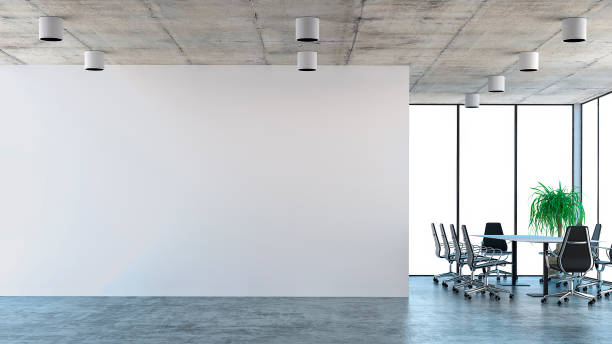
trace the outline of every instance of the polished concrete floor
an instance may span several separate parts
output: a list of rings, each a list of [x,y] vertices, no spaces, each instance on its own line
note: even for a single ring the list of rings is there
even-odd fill
[[[587,306],[586,300],[574,298],[560,307],[553,302],[541,305],[539,299],[527,297],[525,293],[541,289],[537,278],[522,277],[520,282],[531,283],[531,287],[516,287],[514,301],[504,297],[499,302],[479,294],[469,301],[432,282],[430,277],[411,277],[410,298],[239,298],[159,297],[0,297],[0,343],[271,343],[393,343],[490,342],[506,340],[516,343],[549,342],[562,343],[606,342],[612,335],[612,328],[607,325],[612,317],[612,300],[601,300],[591,307]]]

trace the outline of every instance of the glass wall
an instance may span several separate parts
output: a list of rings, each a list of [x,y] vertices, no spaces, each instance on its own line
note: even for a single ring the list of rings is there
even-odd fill
[[[482,106],[478,108],[467,108],[461,107],[460,122],[460,222],[466,226],[470,234],[483,234],[486,222],[500,222],[505,234],[513,234],[514,228],[514,106]]]
[[[526,106],[518,106],[517,180],[517,234],[529,234],[529,219],[532,190],[540,182],[547,186],[556,187],[560,184],[568,189],[572,188],[572,107],[567,105],[557,106]],[[519,253],[517,266],[519,275],[537,275],[542,273],[542,262],[541,257],[538,253],[542,248],[542,244],[535,244],[519,243],[518,248]]]
[[[456,157],[457,143],[457,107],[453,105],[446,106],[414,105],[410,107],[410,220],[410,247],[409,255],[410,273],[414,275],[427,275],[445,272],[448,267],[444,261],[434,257],[434,245],[430,227],[431,222],[444,223],[448,231],[450,223],[456,223],[457,189],[456,181],[457,165]],[[482,234],[486,222],[501,222],[506,234],[513,234],[514,228],[514,105],[492,106],[484,105],[475,109],[460,108],[460,220],[472,234]],[[572,107],[567,105],[557,106],[532,106],[522,105],[518,108],[517,121],[517,234],[529,234],[529,215],[532,190],[540,182],[550,186],[557,186],[560,181],[567,188],[572,188]],[[518,273],[524,275],[537,275],[542,273],[541,245],[520,243],[518,247]],[[590,108],[586,105],[585,130],[592,130]],[[610,98],[608,125],[612,128],[612,98]],[[594,204],[587,199],[585,205],[591,215]],[[585,194],[594,186],[585,181]],[[591,178],[592,171],[586,169],[584,179]],[[590,164],[593,157],[585,153],[585,160]],[[585,144],[591,147],[593,143],[585,135]],[[612,157],[607,166],[612,173]],[[612,204],[611,196],[608,204]]]
[[[409,134],[410,140],[409,157],[410,161],[409,180],[410,185],[409,226],[409,269],[411,275],[441,273],[448,270],[448,264],[441,259],[436,259],[434,255],[434,243],[431,232],[431,223],[444,223],[447,230],[450,223],[455,223],[456,219],[456,106],[444,106],[414,105],[409,108],[410,126]]]
[[[582,105],[582,199],[585,210],[585,224],[592,230],[598,222],[597,199],[597,147],[598,133],[597,135],[598,119],[597,100],[586,103]]]
[[[612,209],[612,136],[606,134],[612,130],[612,94],[599,98],[599,145],[600,149],[599,156],[599,221],[602,225],[601,235],[600,239],[607,242],[603,244],[609,247],[612,240],[612,212],[609,211]],[[603,278],[607,280],[612,280],[612,269],[606,268],[603,274]],[[607,258],[604,250],[600,250],[600,254]]]

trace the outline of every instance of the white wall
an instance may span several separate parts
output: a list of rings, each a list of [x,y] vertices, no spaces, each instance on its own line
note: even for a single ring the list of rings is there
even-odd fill
[[[0,295],[77,295],[408,296],[408,67],[321,67],[317,73],[300,73],[292,66],[110,66],[102,73],[84,72],[80,66],[3,66],[0,70],[0,158]]]

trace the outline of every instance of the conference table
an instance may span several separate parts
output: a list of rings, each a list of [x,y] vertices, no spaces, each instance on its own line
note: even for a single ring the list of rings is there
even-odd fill
[[[563,239],[562,237],[552,236],[528,235],[470,235],[472,236],[486,238],[497,239],[516,242],[539,243],[543,244],[543,252],[548,252],[549,244],[562,243]],[[527,295],[534,297],[541,297],[548,294],[548,267],[546,263],[546,256],[544,253],[543,258],[543,275],[542,273],[543,286],[542,293],[528,293]],[[517,277],[515,273],[516,269],[513,268],[512,281],[516,281]],[[592,240],[595,243],[599,241]]]

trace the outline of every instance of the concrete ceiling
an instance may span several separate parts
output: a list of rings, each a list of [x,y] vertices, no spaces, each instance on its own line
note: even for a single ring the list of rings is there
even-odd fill
[[[0,5],[0,64],[82,64],[83,50],[96,49],[106,51],[106,64],[248,64],[294,65],[299,49],[319,50],[319,65],[411,65],[411,103],[462,103],[465,92],[481,92],[481,103],[576,103],[612,90],[612,1],[578,0],[409,0],[65,0],[1,0]],[[309,15],[321,17],[321,43],[295,43],[294,17]],[[562,43],[560,19],[569,16],[584,16],[588,18],[588,43]],[[63,42],[42,42],[38,40],[38,17],[42,15],[56,15],[65,18],[65,35]],[[526,73],[517,71],[518,51],[540,51],[540,72]],[[503,74],[507,76],[507,93],[487,94],[486,75]]]

